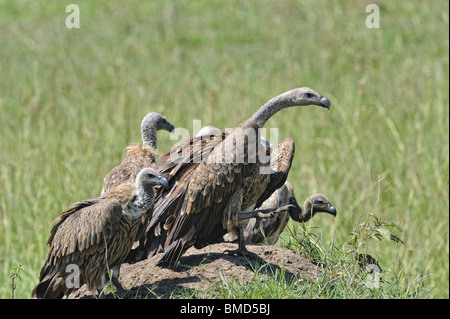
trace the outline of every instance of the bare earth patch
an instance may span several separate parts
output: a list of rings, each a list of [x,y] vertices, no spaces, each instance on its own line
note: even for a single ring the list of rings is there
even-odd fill
[[[197,296],[202,297],[201,291],[210,291],[222,281],[221,276],[226,278],[229,283],[232,278],[243,283],[250,282],[255,275],[255,270],[259,270],[259,276],[273,275],[277,271],[284,272],[285,280],[292,280],[299,278],[314,281],[322,272],[322,268],[292,251],[274,246],[246,245],[251,254],[245,257],[241,256],[230,256],[224,251],[236,249],[236,244],[228,243],[221,243],[208,246],[199,250],[192,247],[181,257],[179,266],[172,268],[164,268],[155,265],[160,257],[160,254],[146,260],[133,264],[122,266],[119,279],[124,288],[131,290],[123,298],[169,298],[181,290],[196,290],[200,292]],[[77,298],[91,298],[83,286],[73,297]],[[107,293],[106,298],[113,297]]]

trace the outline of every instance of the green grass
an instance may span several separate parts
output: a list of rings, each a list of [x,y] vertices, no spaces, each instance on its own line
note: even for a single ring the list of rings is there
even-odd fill
[[[205,125],[230,128],[249,116],[271,97],[298,86],[309,86],[328,98],[332,105],[330,112],[314,107],[284,110],[267,122],[266,127],[278,128],[279,139],[289,136],[296,141],[296,154],[289,178],[294,185],[299,202],[315,191],[325,193],[339,211],[335,220],[318,215],[308,225],[325,250],[333,246],[342,247],[350,238],[349,233],[373,213],[400,226],[405,244],[399,246],[385,241],[367,248],[378,257],[382,268],[393,274],[390,287],[400,287],[401,294],[388,290],[378,297],[403,298],[416,296],[405,292],[410,284],[419,282],[427,297],[449,298],[449,34],[448,30],[449,10],[448,1],[432,1],[425,6],[419,1],[373,1],[380,6],[380,29],[367,29],[365,25],[367,1],[274,1],[270,0],[228,1],[80,1],[81,29],[65,28],[65,3],[37,1],[0,1],[0,150],[0,298],[10,298],[12,269],[22,263],[21,280],[16,279],[16,298],[28,298],[48,252],[46,245],[51,221],[73,202],[98,196],[103,178],[120,161],[127,143],[140,141],[139,123],[148,111],[162,112],[175,126],[192,129],[192,120],[199,119]],[[344,294],[318,291],[319,287],[309,287],[303,296],[357,297],[356,289]],[[160,154],[175,143],[163,132],[158,135]],[[244,296],[245,292],[235,285],[228,291],[224,288],[220,296]],[[291,296],[290,287],[280,287],[274,296]],[[338,292],[351,287],[351,276],[342,282]],[[285,231],[282,244],[292,235]],[[375,297],[362,292],[361,297]]]

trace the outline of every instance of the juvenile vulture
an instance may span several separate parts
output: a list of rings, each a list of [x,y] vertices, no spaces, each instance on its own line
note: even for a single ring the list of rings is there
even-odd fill
[[[268,101],[254,115],[226,133],[214,135],[210,139],[194,138],[182,144],[178,150],[172,150],[160,157],[156,167],[161,173],[170,172],[166,176],[169,180],[170,189],[161,193],[156,200],[154,213],[144,238],[145,248],[156,251],[161,248],[165,250],[158,264],[174,264],[190,246],[200,248],[221,240],[226,233],[233,230],[237,231],[239,248],[231,253],[246,253],[241,220],[259,215],[252,214],[253,208],[273,194],[272,184],[275,189],[283,185],[291,164],[293,150],[285,152],[285,148],[294,148],[292,139],[285,139],[274,148],[275,157],[271,153],[270,169],[273,162],[277,164],[274,171],[269,174],[267,162],[263,162],[260,154],[265,153],[265,148],[261,141],[259,130],[272,115],[285,108],[294,106],[313,105],[329,108],[330,104],[326,98],[309,88],[303,87],[286,92]],[[163,227],[158,227],[163,223]]]
[[[134,242],[140,218],[143,212],[154,205],[154,194],[153,187],[157,185],[167,185],[167,181],[152,168],[144,168],[138,175],[134,184],[126,182],[119,185],[100,197],[75,203],[55,220],[48,242],[50,249],[47,259],[40,273],[39,282],[34,288],[31,297],[36,298],[63,298],[86,283],[90,292],[94,292],[105,284],[105,280],[109,269],[114,269],[112,281],[118,290],[123,290],[117,279],[119,267],[129,252]]]
[[[272,245],[276,243],[280,235],[283,231],[288,222],[290,217],[297,222],[306,222],[318,212],[324,212],[336,216],[336,209],[330,202],[325,195],[319,194],[315,194],[308,197],[301,208],[296,200],[292,184],[286,180],[284,185],[273,193],[258,209],[265,211],[272,209],[275,211],[280,208],[289,206],[289,208],[280,212],[276,213],[273,217],[261,220],[254,218],[249,219],[244,231],[245,240],[255,243],[266,243]],[[235,237],[235,233],[228,233],[226,240],[233,240]]]
[[[141,133],[143,144],[133,144],[127,147],[127,152],[120,165],[117,166],[110,171],[104,179],[104,183],[101,193],[102,195],[121,183],[126,182],[134,183],[137,175],[143,168],[150,167],[154,164],[157,154],[157,130],[165,130],[171,132],[174,130],[174,126],[165,119],[167,118],[156,112],[149,112],[143,119],[141,123]]]

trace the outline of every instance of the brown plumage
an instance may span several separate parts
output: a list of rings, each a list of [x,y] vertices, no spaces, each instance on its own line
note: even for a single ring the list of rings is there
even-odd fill
[[[103,189],[102,187],[101,195],[124,182],[129,182],[134,183],[137,175],[143,168],[153,166],[157,156],[157,138],[156,134],[157,130],[165,130],[171,132],[173,131],[174,127],[171,123],[167,121],[165,117],[158,113],[154,112],[150,112],[145,116],[141,122],[141,128],[142,144],[133,144],[127,147],[127,152],[120,165],[117,166],[110,171],[104,179]]]
[[[257,208],[263,210],[276,210],[289,205],[289,208],[275,214],[273,217],[261,220],[254,218],[249,219],[244,232],[245,240],[255,243],[264,243],[274,245],[283,231],[288,222],[290,217],[297,222],[306,222],[318,212],[324,212],[336,216],[336,210],[326,196],[321,194],[315,194],[308,197],[301,208],[296,200],[292,184],[286,181],[283,186],[277,190]],[[236,238],[236,233],[227,233],[225,239],[230,241]]]
[[[126,182],[134,183],[137,175],[144,167],[153,167],[158,154],[157,149],[157,130],[165,130],[172,133],[174,126],[163,116],[156,112],[150,112],[141,120],[141,128],[142,144],[132,144],[128,146],[126,154],[121,163],[110,171],[104,179],[103,189],[102,187],[101,196],[119,184]],[[141,222],[137,230],[135,241],[137,241],[142,237],[151,217],[152,210],[143,212],[141,218]],[[131,255],[129,259],[134,259]]]
[[[166,195],[170,192],[170,189],[178,185],[189,177],[190,173],[197,167],[202,160],[206,158],[215,147],[222,142],[227,134],[218,130],[218,134],[205,137],[200,136],[185,140],[180,145],[161,155],[155,168],[168,180],[169,185],[165,190],[161,189],[156,193],[155,204],[155,208],[150,222],[145,231],[145,235],[141,239],[138,246],[132,250],[126,261],[130,263],[135,262],[154,255],[164,250],[164,245],[167,234],[167,230],[175,219],[178,213],[171,208],[165,205],[168,203],[174,205],[178,202],[172,202],[172,198]]]
[[[277,179],[277,174],[262,173],[262,170],[267,170],[268,164],[262,162],[258,153],[262,145],[259,130],[272,115],[284,108],[292,106],[315,105],[329,108],[329,101],[310,88],[299,88],[287,92],[270,100],[251,117],[227,133],[218,134],[209,139],[194,138],[184,143],[177,149],[163,155],[156,165],[159,171],[167,170],[170,189],[162,192],[156,201],[154,215],[145,236],[147,241],[146,247],[157,247],[153,251],[164,249],[164,253],[160,260],[160,264],[174,264],[191,245],[199,248],[221,240],[222,236],[233,228],[243,229],[240,225],[243,213],[252,210],[270,184],[280,183],[279,188],[285,181]],[[279,170],[290,165],[289,159],[294,152],[285,154],[279,151],[279,157],[271,162],[287,162],[277,166]],[[239,233],[239,251],[245,251],[243,236]],[[280,150],[286,145],[293,144],[292,139],[286,139],[280,143]],[[196,159],[200,161],[196,163],[191,162]],[[163,222],[164,228],[159,227]],[[187,160],[184,164],[180,160]]]
[[[112,275],[118,277],[118,269],[133,245],[142,212],[153,206],[154,202],[154,186],[168,183],[164,178],[151,168],[145,168],[138,175],[135,184],[127,182],[120,184],[107,193],[97,198],[81,201],[74,204],[56,219],[47,243],[50,247],[48,257],[40,273],[39,282],[32,292],[32,298],[61,298],[68,295],[85,283],[89,290],[94,292],[101,287],[107,269],[113,269],[117,271]],[[75,276],[79,285],[69,280],[71,274]],[[112,279],[118,289],[122,288],[115,277]],[[75,274],[70,271],[74,266],[77,270]]]

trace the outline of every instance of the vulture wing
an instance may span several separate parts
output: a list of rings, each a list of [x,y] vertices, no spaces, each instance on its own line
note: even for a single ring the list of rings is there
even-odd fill
[[[97,251],[104,251],[105,245],[114,234],[122,214],[122,206],[116,199],[110,198],[107,199],[97,198],[79,202],[75,204],[68,210],[64,212],[56,219],[56,223],[52,229],[48,243],[50,247],[50,252],[49,257],[53,263],[57,263],[56,259],[68,256],[70,261],[76,259],[81,252],[88,255]]]
[[[65,283],[64,275],[67,275],[66,266],[71,263],[79,265],[91,260],[90,256],[96,253],[105,251],[105,240],[108,242],[117,228],[122,212],[122,208],[119,202],[114,199],[108,199],[97,198],[79,202],[75,204],[56,219],[49,238],[48,243],[50,250],[46,261],[40,273],[39,282],[34,288],[32,292],[32,297],[45,298],[61,298],[65,295],[69,294],[73,288],[68,288]]]
[[[234,135],[231,131],[224,140],[219,142],[213,150],[208,154],[207,158],[183,174],[164,199],[155,205],[157,210],[167,211],[168,206],[173,213],[166,221],[164,227],[167,231],[167,237],[164,244],[165,252],[159,263],[173,262],[187,249],[186,244],[198,246],[209,244],[226,233],[226,228],[222,223],[224,210],[229,206],[229,200],[243,183],[244,179],[252,174],[254,170],[258,169],[258,165],[249,165],[247,157],[247,148],[240,152],[244,158],[237,158],[239,151],[232,152],[227,148],[242,145],[246,148],[248,136],[240,131]],[[235,204],[240,209],[242,202]]]
[[[271,172],[270,177],[270,181],[268,185],[263,193],[257,201],[255,208],[260,207],[264,201],[268,199],[276,190],[283,186],[288,176],[289,172],[294,156],[295,150],[295,146],[294,141],[290,138],[285,138],[273,149],[271,153],[270,166]]]
[[[196,137],[184,140],[170,150],[160,156],[158,161],[155,165],[155,169],[167,179],[169,183],[169,188],[165,189],[161,188],[156,188],[156,192],[154,210],[149,224],[146,229],[144,237],[141,240],[139,246],[133,251],[137,255],[151,256],[163,249],[167,234],[163,228],[169,229],[178,214],[178,209],[182,204],[186,191],[187,184],[193,172],[198,166],[225,137],[225,133],[208,138]]]

